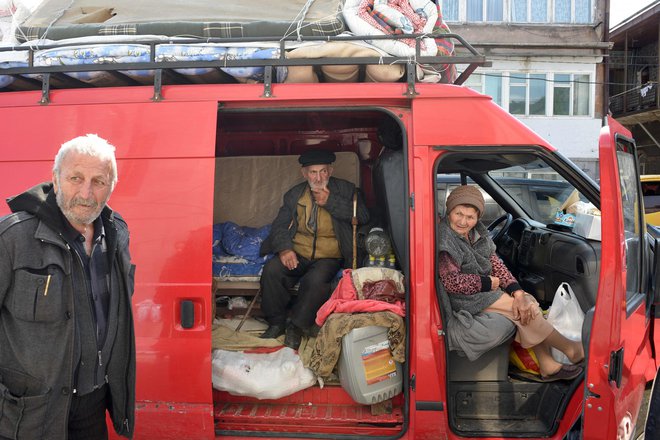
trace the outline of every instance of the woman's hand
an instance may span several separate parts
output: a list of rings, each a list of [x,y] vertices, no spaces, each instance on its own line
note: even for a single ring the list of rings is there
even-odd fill
[[[495,290],[499,288],[500,285],[500,281],[498,277],[490,276],[489,277],[491,281],[491,290]]]
[[[528,294],[522,290],[517,290],[512,295],[514,299],[512,310],[514,319],[520,320],[521,325],[525,326],[540,312],[537,301],[535,300],[533,296]]]

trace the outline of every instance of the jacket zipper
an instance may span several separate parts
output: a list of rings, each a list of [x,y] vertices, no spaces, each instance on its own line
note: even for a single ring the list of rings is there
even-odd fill
[[[98,385],[97,382],[98,370],[101,365],[102,367],[102,351],[97,348],[99,348],[98,333],[98,319],[95,319],[95,326],[96,328],[94,333],[95,345],[97,349],[97,353],[98,361],[95,365],[94,374],[94,386]],[[82,259],[77,250],[74,250],[83,273],[84,282],[86,287],[86,292],[90,292],[91,288],[88,284],[85,272],[84,271],[84,265]],[[95,315],[95,311],[92,302],[91,298],[87,294],[88,300],[88,304],[93,317]],[[92,255],[96,245],[95,243],[92,248]]]
[[[72,397],[75,390],[73,386],[75,382],[74,374],[75,368],[73,365],[73,353],[75,344],[71,343],[71,350],[69,354],[69,359],[71,359],[71,369],[69,381],[71,393],[68,395]],[[75,288],[74,284],[73,277],[71,277],[72,307],[73,309],[71,314],[71,318],[73,322],[74,330],[74,339],[75,337],[75,326],[77,325],[75,319],[75,300],[73,297],[73,292]],[[72,248],[68,245],[60,233],[60,236],[64,242],[64,246],[70,254],[71,249]],[[70,410],[71,404],[71,398],[67,398],[67,415]],[[67,432],[67,424],[63,424],[64,432],[63,438],[66,438]],[[61,243],[57,243],[51,242],[54,244],[61,245]],[[73,265],[73,261],[71,261],[71,265]]]

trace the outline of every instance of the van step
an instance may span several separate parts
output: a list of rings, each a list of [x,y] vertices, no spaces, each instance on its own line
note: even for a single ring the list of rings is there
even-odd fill
[[[400,432],[403,420],[400,408],[394,408],[392,414],[372,415],[369,406],[355,404],[351,405],[251,403],[226,403],[221,405],[216,405],[215,414],[216,429],[224,431],[252,431],[326,433],[368,435],[394,435]]]

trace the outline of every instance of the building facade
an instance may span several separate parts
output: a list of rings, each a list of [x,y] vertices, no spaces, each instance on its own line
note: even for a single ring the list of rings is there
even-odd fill
[[[660,2],[657,1],[615,26],[610,32],[610,40],[613,44],[609,65],[609,79],[610,109],[613,116],[633,133],[639,150],[641,174],[660,174],[660,95],[658,91],[660,48],[658,43],[660,39]]]
[[[443,15],[450,28],[485,55],[493,65],[477,69],[469,78],[466,85],[489,95],[502,107],[518,118],[559,149],[561,153],[573,160],[594,178],[598,178],[598,135],[605,112],[603,83],[605,75],[603,60],[608,51],[606,14],[609,4],[608,0],[441,0]]]

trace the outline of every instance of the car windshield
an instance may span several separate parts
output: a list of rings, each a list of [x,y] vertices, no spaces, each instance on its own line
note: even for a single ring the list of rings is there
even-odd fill
[[[514,200],[520,204],[527,214],[535,220],[545,224],[557,222],[557,212],[576,213],[586,213],[586,211],[595,209],[581,193],[541,158],[535,158],[534,160],[498,169],[488,173]]]

